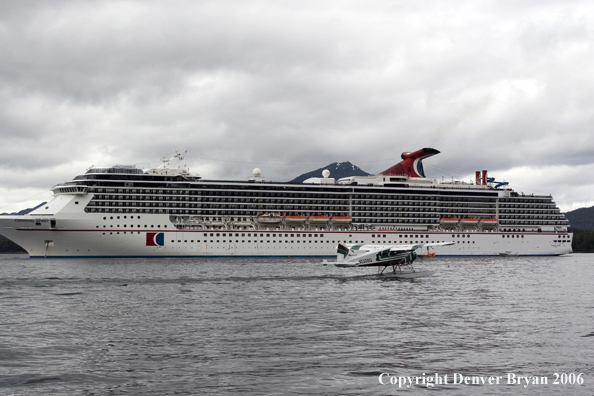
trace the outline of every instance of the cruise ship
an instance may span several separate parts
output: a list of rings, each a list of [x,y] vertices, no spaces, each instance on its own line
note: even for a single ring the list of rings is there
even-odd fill
[[[521,194],[489,177],[486,171],[476,171],[474,182],[440,181],[425,176],[422,160],[440,152],[431,148],[402,153],[401,162],[375,176],[356,176],[334,179],[326,170],[318,177],[299,183],[265,181],[258,168],[244,181],[205,180],[183,165],[183,153],[164,158],[158,167],[142,169],[132,165],[116,165],[112,167],[93,167],[69,182],[54,186],[52,200],[24,216],[0,215],[0,233],[21,246],[34,258],[67,257],[189,257],[220,256],[334,256],[338,242],[353,244],[407,244],[454,241],[453,245],[422,249],[421,255],[441,256],[559,255],[571,252],[572,233],[568,222],[550,196]]]

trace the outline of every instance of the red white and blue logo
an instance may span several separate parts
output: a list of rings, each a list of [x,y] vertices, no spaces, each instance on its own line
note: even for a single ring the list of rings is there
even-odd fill
[[[146,235],[146,246],[164,246],[164,234],[163,232],[157,233],[148,232]]]

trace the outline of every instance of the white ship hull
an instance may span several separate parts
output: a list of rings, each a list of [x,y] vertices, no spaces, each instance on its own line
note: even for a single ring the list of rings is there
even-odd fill
[[[158,228],[144,228],[144,224],[135,224],[131,226],[104,221],[102,216],[86,214],[84,219],[56,219],[57,229],[48,229],[50,224],[47,220],[35,227],[35,221],[24,216],[0,216],[0,233],[19,244],[33,257],[185,257],[232,256],[335,256],[338,242],[348,243],[383,244],[455,241],[455,245],[432,248],[424,248],[418,253],[425,255],[434,253],[438,256],[498,256],[502,254],[513,255],[558,255],[571,253],[571,235],[566,233],[531,233],[398,231],[389,230],[368,232],[352,231],[295,231],[259,230],[255,231],[235,230],[181,230]],[[142,223],[164,224],[169,223],[169,217],[164,215],[144,215]],[[162,238],[162,247],[153,242],[155,238]]]

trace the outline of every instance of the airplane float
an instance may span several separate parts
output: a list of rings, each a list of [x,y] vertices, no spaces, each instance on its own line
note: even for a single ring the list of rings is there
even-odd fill
[[[442,242],[438,243],[434,243],[403,245],[375,245],[345,244],[339,243],[337,247],[337,260],[334,266],[347,268],[356,267],[369,267],[373,266],[378,267],[378,275],[390,276],[397,278],[414,278],[432,275],[435,271],[416,271],[412,264],[418,256],[416,250],[424,246],[429,247],[454,245],[454,242]],[[392,267],[392,271],[384,272],[388,267]]]

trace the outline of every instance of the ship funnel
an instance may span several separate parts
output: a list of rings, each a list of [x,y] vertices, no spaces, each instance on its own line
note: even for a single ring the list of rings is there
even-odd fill
[[[402,160],[401,162],[380,173],[380,175],[391,176],[399,176],[406,175],[410,177],[424,178],[425,176],[422,164],[422,160],[429,157],[441,153],[437,150],[432,148],[424,148],[413,153],[403,152],[401,156]]]

